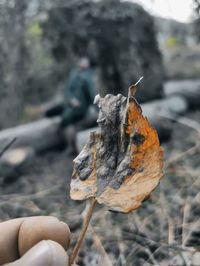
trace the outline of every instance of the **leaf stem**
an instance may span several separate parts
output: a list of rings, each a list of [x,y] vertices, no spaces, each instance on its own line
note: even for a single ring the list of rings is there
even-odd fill
[[[84,218],[83,222],[83,226],[80,234],[76,244],[70,256],[69,260],[69,264],[70,266],[74,264],[75,261],[80,248],[83,241],[85,237],[86,232],[92,216],[93,211],[95,207],[96,203],[97,202],[95,198],[92,198],[90,204],[90,205]]]

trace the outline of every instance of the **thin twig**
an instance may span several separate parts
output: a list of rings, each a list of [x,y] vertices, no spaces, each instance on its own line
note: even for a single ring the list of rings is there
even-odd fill
[[[191,205],[189,199],[188,201],[186,200],[184,207],[183,216],[182,231],[182,246],[184,247],[185,243],[185,239],[187,238],[188,229],[187,231],[188,227],[187,229],[187,223],[189,216],[191,208]]]
[[[150,248],[146,247],[145,246],[144,250],[147,254],[149,258],[148,259],[146,262],[152,261],[150,262],[152,262],[154,266],[159,266],[159,265],[154,256],[154,253],[156,252],[151,252]]]
[[[77,255],[83,241],[87,230],[92,216],[93,211],[97,201],[96,200],[95,198],[92,198],[90,204],[89,209],[88,209],[86,214],[84,218],[82,230],[80,234],[76,244],[70,256],[69,263],[70,266],[75,262],[76,258]]]
[[[176,121],[176,122],[193,129],[194,130],[198,133],[200,133],[200,125],[197,121],[193,120],[190,118],[181,116],[177,116],[168,112],[164,112],[159,115],[161,117],[167,118],[167,119]]]
[[[200,148],[200,144],[198,142],[198,144],[179,154],[174,158],[173,157],[170,161],[169,159],[165,164],[165,167],[166,169],[178,161],[181,160],[185,159],[186,156],[192,156],[198,152],[199,152]]]
[[[169,245],[174,244],[175,240],[174,229],[175,228],[174,223],[173,223],[171,218],[169,216],[168,219],[168,243]]]
[[[16,137],[12,139],[0,152],[0,157],[4,154],[6,150],[8,150],[11,146],[16,140],[17,138]]]
[[[56,185],[52,187],[45,190],[39,191],[35,193],[26,195],[20,194],[16,194],[0,195],[0,206],[4,205],[6,203],[16,201],[24,201],[37,199],[45,196],[46,197],[53,192],[58,190],[61,186],[62,185]],[[54,195],[57,196],[59,195]],[[52,198],[52,195],[51,196]]]
[[[138,81],[133,85],[136,86],[140,83],[143,78],[143,76],[141,76]]]
[[[112,266],[113,265],[111,260],[105,250],[99,237],[96,233],[91,225],[90,225],[89,229],[91,230],[93,236],[93,240],[97,250],[101,257],[101,261],[100,265],[108,266]]]

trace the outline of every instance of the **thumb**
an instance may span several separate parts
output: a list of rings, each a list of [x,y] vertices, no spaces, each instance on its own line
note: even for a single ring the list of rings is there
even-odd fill
[[[8,264],[4,264],[4,266],[56,266],[67,266],[69,258],[66,252],[62,246],[56,242],[49,240],[43,240],[36,245],[27,252],[18,260],[14,262]]]

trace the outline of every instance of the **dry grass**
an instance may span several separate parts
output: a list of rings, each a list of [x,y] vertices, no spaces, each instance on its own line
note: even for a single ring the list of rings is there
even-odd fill
[[[115,265],[138,266],[157,265],[161,266],[170,265],[187,265],[196,266],[200,265],[200,223],[199,219],[200,207],[200,158],[199,135],[195,130],[179,123],[173,123],[174,132],[171,141],[164,145],[166,165],[164,178],[159,187],[152,195],[151,199],[143,203],[142,207],[136,211],[127,215],[108,211],[102,206],[97,206],[92,219],[91,226],[78,258],[77,265],[106,266]],[[65,152],[49,153],[45,158],[38,158],[32,163],[32,168],[14,183],[5,185],[0,188],[0,213],[3,220],[8,218],[31,215],[54,215],[69,223],[73,234],[73,244],[79,233],[81,226],[81,214],[85,207],[85,203],[72,202],[66,194],[66,182],[69,184],[72,158],[67,158]],[[188,115],[187,119],[192,119],[199,123],[200,112],[194,112]]]

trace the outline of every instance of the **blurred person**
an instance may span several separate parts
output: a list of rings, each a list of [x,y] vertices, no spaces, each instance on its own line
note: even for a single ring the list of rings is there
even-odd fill
[[[71,71],[69,78],[65,87],[64,94],[64,110],[62,116],[62,126],[64,129],[64,134],[68,147],[68,154],[73,155],[77,154],[76,141],[76,132],[78,127],[81,124],[87,123],[90,118],[94,120],[89,114],[90,108],[93,104],[93,101],[96,94],[95,77],[95,69],[93,65],[88,57],[83,57],[79,60],[77,68]],[[97,116],[95,114],[95,119]]]
[[[69,246],[70,240],[70,231],[68,225],[54,217],[48,216],[40,216],[34,217],[19,218],[0,223],[0,265],[9,266],[49,266],[47,265],[56,266],[67,266],[69,258],[66,252]]]

